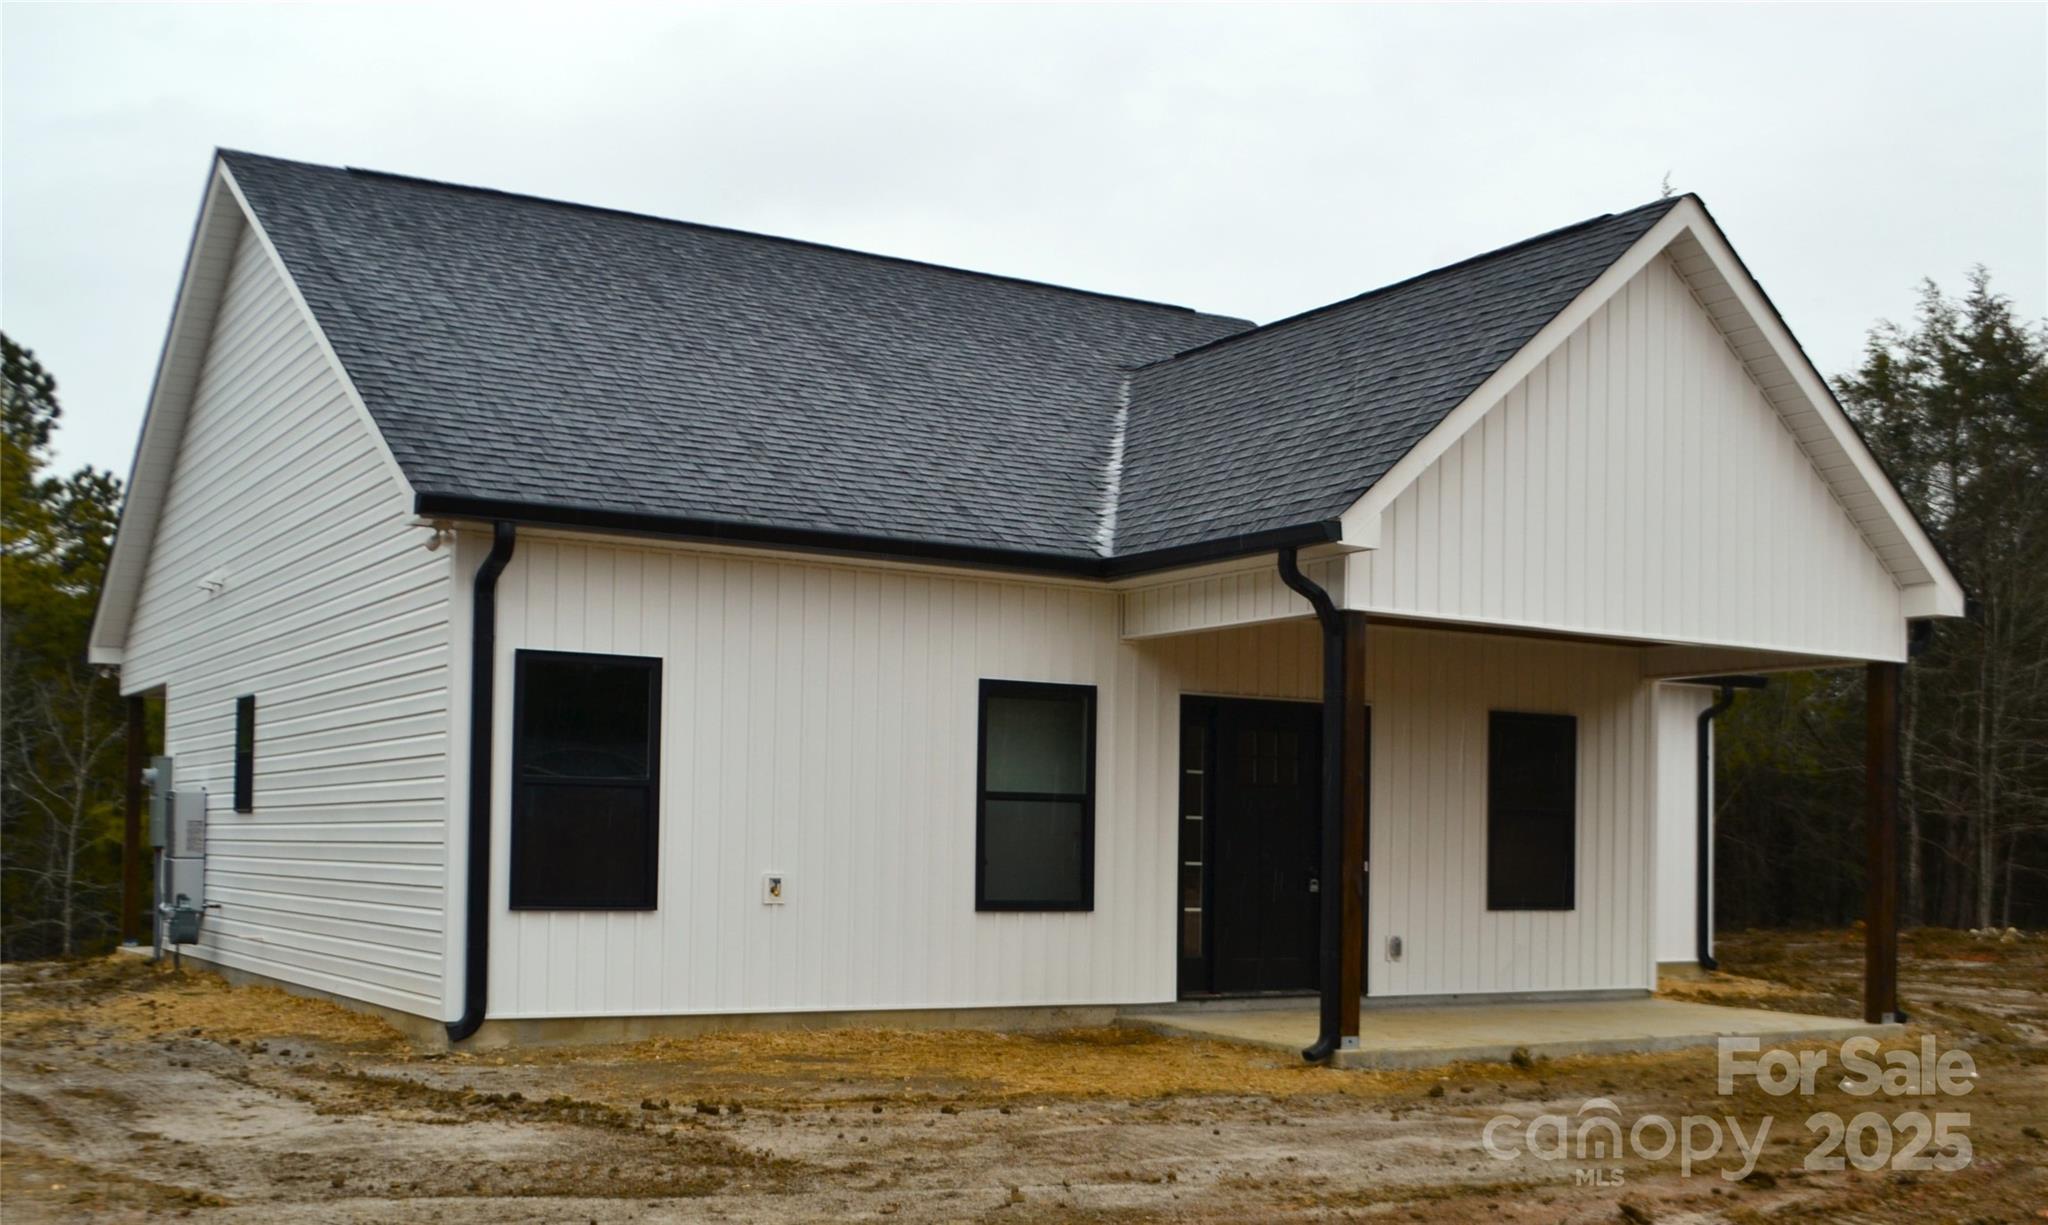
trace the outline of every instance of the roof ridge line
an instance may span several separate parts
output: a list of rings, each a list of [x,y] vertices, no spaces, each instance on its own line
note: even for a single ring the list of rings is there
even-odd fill
[[[1231,315],[1220,315],[1189,306],[1083,288],[1036,279],[863,250],[832,244],[670,217],[623,208],[570,201],[528,193],[349,165],[337,166],[223,148],[217,153],[481,196],[487,196],[718,234],[728,235],[987,280],[992,280],[1159,310],[1250,323]]]
[[[1607,213],[1556,228],[1335,301],[1311,308],[1253,328],[1221,337],[1137,367],[1141,371],[1159,367],[1239,341],[1267,334],[1275,330],[1405,288],[1437,276],[1461,270],[1605,222],[1660,207],[1667,210],[1683,199],[1693,198],[1693,193],[1683,193],[1614,213]]]
[[[1103,557],[1114,557],[1115,550],[1131,403],[1132,370],[1126,368],[1119,372],[1117,392],[1112,413],[1109,446],[1104,469],[1105,479],[1095,538],[1096,551]]]

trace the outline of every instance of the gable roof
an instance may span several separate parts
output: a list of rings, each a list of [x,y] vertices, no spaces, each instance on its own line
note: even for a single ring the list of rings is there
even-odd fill
[[[1679,202],[1667,199],[1548,233],[1330,306],[1227,338],[1136,372],[1117,543],[1119,551],[1143,552],[1217,535],[1241,535],[1339,516],[1412,447]]]
[[[1105,497],[1114,403],[1125,370],[1250,326],[1247,322],[1172,307],[707,227],[390,176],[229,153],[222,156],[426,507],[469,503],[813,531],[904,542],[987,546],[1056,558],[1092,559]]]
[[[94,662],[118,663],[233,238],[248,223],[273,257],[421,515],[632,531],[1109,578],[1327,540],[1372,548],[1380,509],[1647,260],[1667,253],[1904,591],[1907,616],[1960,615],[1963,593],[1926,534],[1696,196],[1683,196],[1592,219],[1261,328],[1228,316],[772,237],[404,177],[222,152],[210,179],[146,420],[91,640]]]
[[[427,513],[488,515],[731,538],[889,548],[1095,573],[1142,556],[1166,561],[1211,547],[1329,539],[1361,488],[1574,296],[1672,202],[1593,220],[1263,329],[1229,317],[758,235],[414,179],[226,152],[221,162],[296,283]]]

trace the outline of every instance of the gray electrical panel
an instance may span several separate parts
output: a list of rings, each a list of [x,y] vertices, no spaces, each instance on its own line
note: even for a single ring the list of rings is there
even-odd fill
[[[162,835],[158,898],[158,909],[163,921],[163,943],[174,945],[198,942],[200,922],[207,905],[205,891],[205,860],[208,793],[202,789],[171,790],[165,785],[158,794],[166,801]]]
[[[173,781],[173,759],[168,756],[155,756],[144,772],[144,778],[149,788],[149,846],[160,849],[168,844],[169,818]]]
[[[164,848],[166,855],[173,858],[190,858],[203,860],[205,853],[207,794],[203,789],[173,792],[168,835]]]

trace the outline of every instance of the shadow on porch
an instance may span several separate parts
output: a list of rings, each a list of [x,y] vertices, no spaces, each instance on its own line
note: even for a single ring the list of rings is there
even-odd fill
[[[1762,1045],[1815,1041],[1839,1041],[1859,1035],[1890,1037],[1904,1032],[1898,1023],[1871,1024],[1844,1018],[1714,1005],[1652,997],[1632,997],[1596,1000],[1485,1002],[1366,1006],[1357,1049],[1338,1050],[1332,1063],[1350,1068],[1417,1068],[1467,1061],[1507,1061],[1517,1049],[1547,1057],[1712,1048],[1721,1036],[1753,1037]],[[1123,1013],[1116,1023],[1174,1036],[1203,1038],[1299,1052],[1318,1035],[1318,1002],[1310,996],[1277,1000],[1182,1003]]]

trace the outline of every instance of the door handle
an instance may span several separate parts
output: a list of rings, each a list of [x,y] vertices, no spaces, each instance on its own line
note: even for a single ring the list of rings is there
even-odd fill
[[[1308,893],[1320,893],[1320,882],[1319,877],[1311,876],[1308,882]]]

